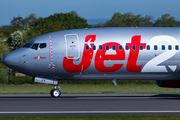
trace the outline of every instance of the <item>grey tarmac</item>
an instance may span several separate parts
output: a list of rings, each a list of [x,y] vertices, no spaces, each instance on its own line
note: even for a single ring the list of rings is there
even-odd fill
[[[180,94],[62,94],[60,98],[53,98],[48,94],[0,94],[0,116],[2,117],[27,116],[25,117],[32,116],[97,116],[118,115],[180,115]]]

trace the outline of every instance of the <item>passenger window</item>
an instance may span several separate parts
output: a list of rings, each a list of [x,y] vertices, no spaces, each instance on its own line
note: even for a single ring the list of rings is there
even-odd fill
[[[40,43],[40,47],[39,45],[40,49],[45,48],[46,48],[47,44],[46,46],[46,43]]]
[[[36,44],[33,44],[31,48],[37,50],[39,45],[39,43],[34,43]]]
[[[175,47],[176,50],[179,50],[179,46],[177,44]]]
[[[146,46],[147,50],[150,50],[150,45],[148,45]]]
[[[132,50],[136,50],[136,46],[134,44],[132,47]]]
[[[129,50],[129,45],[126,45],[126,50]]]
[[[99,45],[99,50],[102,50],[102,45]]]
[[[89,46],[87,44],[85,48],[87,49],[85,50],[89,50]]]
[[[122,45],[119,45],[119,50],[122,50]]]
[[[162,50],[165,50],[165,45],[162,45]]]
[[[106,50],[109,50],[109,45],[106,45]]]
[[[172,46],[170,45],[168,45],[168,49],[171,50],[172,50]]]
[[[96,50],[96,46],[94,45],[92,46],[93,50]]]
[[[113,50],[116,50],[116,46],[114,44],[112,47]]]
[[[32,44],[33,43],[27,43],[22,47],[25,48],[30,48]]]
[[[158,49],[157,45],[154,45],[154,50],[157,50]]]
[[[140,50],[143,50],[143,46],[141,44],[140,46]]]

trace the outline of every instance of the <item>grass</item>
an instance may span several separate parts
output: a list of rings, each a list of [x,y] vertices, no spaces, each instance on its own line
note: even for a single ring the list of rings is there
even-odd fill
[[[162,88],[155,85],[155,81],[153,80],[118,80],[117,82],[118,86],[117,87],[111,82],[113,81],[101,80],[98,81],[94,80],[87,81],[79,80],[60,80],[59,83],[62,90],[61,89],[62,94],[71,93],[120,93],[180,93],[180,89],[178,88]],[[6,74],[9,70],[1,69],[0,70],[0,94],[49,94],[50,90],[53,89],[53,85],[38,84],[33,82],[32,81],[32,77],[29,76],[25,77],[17,77],[13,75],[13,71],[11,69],[11,75],[7,77]],[[11,85],[3,85],[7,83]],[[6,81],[10,79],[10,81]],[[16,85],[13,84],[18,84]]]
[[[142,85],[132,84],[120,85],[116,86],[111,84],[112,85],[106,85],[108,84],[102,85],[84,84],[60,84],[62,94],[71,94],[78,93],[76,94],[84,93],[88,94],[93,93],[180,93],[180,89],[178,88],[162,88],[155,85]],[[37,84],[32,84],[34,85],[28,84],[24,84],[22,85],[0,85],[0,94],[49,94],[51,89],[53,88],[53,85]]]
[[[108,120],[112,119],[117,120],[179,120],[180,118],[179,116],[79,116],[81,117],[77,116],[77,117],[64,116],[62,117],[1,117],[0,120],[2,119],[3,120],[92,120],[96,119],[101,120]]]

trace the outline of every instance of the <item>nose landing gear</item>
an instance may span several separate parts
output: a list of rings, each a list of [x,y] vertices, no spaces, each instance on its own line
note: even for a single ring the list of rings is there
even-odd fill
[[[61,89],[59,85],[58,84],[58,80],[56,79],[43,78],[39,77],[33,77],[33,80],[31,81],[35,82],[47,84],[54,85],[54,88],[50,91],[50,95],[55,98],[60,97],[61,93],[60,89],[61,91]]]
[[[61,93],[60,89],[61,90],[61,89],[59,85],[57,85],[57,86],[59,89],[56,88],[56,85],[54,85],[54,89],[51,90],[50,95],[55,98],[56,98],[60,97]]]

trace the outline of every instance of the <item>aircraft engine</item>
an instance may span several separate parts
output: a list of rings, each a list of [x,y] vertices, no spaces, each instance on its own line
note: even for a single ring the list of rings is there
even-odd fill
[[[157,86],[161,87],[174,88],[180,88],[180,80],[156,80],[156,82]]]
[[[41,83],[54,85],[58,85],[58,81],[54,79],[43,78],[37,77],[33,77],[32,81],[34,82]]]

